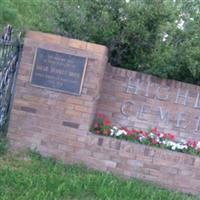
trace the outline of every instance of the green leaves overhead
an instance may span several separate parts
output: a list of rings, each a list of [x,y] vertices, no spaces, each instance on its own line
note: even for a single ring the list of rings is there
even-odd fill
[[[37,30],[59,34],[70,37],[97,43],[103,44],[109,47],[109,60],[111,64],[120,67],[152,74],[165,78],[175,79],[193,83],[200,84],[200,72],[199,68],[200,60],[200,0],[141,0],[55,0],[38,0],[32,1],[22,0],[18,1],[14,0],[0,0],[0,26],[8,22],[19,28]]]
[[[146,72],[165,78],[171,78],[199,84],[200,76],[198,67],[200,55],[199,24],[200,22],[199,17],[200,1],[180,1],[158,0],[130,0],[129,2],[124,0],[116,0],[112,1],[106,0],[83,1],[79,0],[73,1],[60,1],[52,3],[56,9],[57,23],[61,34],[80,39],[103,44],[108,46],[110,50],[110,54],[109,59],[111,64],[125,68]]]

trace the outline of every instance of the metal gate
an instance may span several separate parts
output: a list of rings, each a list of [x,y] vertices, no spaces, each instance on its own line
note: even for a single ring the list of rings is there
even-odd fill
[[[0,136],[1,136],[6,133],[7,126],[9,115],[11,102],[16,74],[18,63],[20,51],[20,44],[19,37],[16,37],[13,41],[12,34],[12,27],[8,24],[4,29],[2,36],[0,36]]]

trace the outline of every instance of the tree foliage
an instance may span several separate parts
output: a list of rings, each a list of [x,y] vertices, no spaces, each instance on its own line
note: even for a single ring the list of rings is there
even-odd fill
[[[104,0],[36,0],[32,1],[22,0],[18,1],[14,0],[0,0],[0,25],[8,21],[17,27],[55,33],[79,39],[102,44],[109,47],[109,60],[111,64],[120,67],[152,74],[165,78],[175,79],[193,83],[200,84],[200,15],[200,0]]]
[[[16,24],[17,18],[17,11],[14,7],[10,1],[4,0],[0,0],[0,27],[4,27],[2,26],[5,25],[7,23],[12,23]]]
[[[53,18],[51,16],[54,11],[53,7],[50,6],[48,0],[18,0],[0,0],[0,27],[6,26],[4,25],[8,23],[13,25],[16,31],[20,30],[21,31],[25,31],[29,29],[34,30],[48,32],[54,32],[54,26],[53,22],[54,22]]]

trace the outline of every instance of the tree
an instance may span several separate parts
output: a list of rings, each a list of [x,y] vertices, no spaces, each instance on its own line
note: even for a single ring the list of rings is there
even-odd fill
[[[200,62],[200,34],[199,36],[200,28],[200,19],[199,15],[200,5],[200,0],[194,0],[196,1],[190,0],[192,1],[175,1],[173,6],[177,13],[174,19],[169,25],[162,28],[162,31],[167,34],[167,39],[163,42],[162,40],[158,41],[152,58],[151,66],[149,72],[153,73],[162,77],[170,78],[198,84],[200,84],[200,70],[199,66]]]
[[[17,11],[14,7],[10,1],[4,0],[0,0],[0,27],[4,28],[3,27],[4,25],[8,23],[12,23],[16,24],[18,19],[17,16]]]
[[[193,83],[200,84],[200,23],[200,0],[104,0],[36,0],[32,1],[22,0],[18,1],[14,0],[0,0],[0,25],[6,22],[12,23],[15,27],[55,33],[70,37],[97,43],[105,45],[109,47],[109,60],[111,64],[120,67],[152,74],[156,75],[160,77],[181,80]]]
[[[200,84],[199,68],[200,60],[199,47],[200,49],[199,38],[199,14],[200,4],[199,0],[182,1],[158,0],[132,0],[128,1],[122,0],[72,0],[70,1],[61,0],[54,1],[53,5],[56,9],[56,21],[59,28],[59,32],[63,35],[106,45],[110,48],[109,57],[111,64],[125,68],[146,72],[165,78],[171,78]]]

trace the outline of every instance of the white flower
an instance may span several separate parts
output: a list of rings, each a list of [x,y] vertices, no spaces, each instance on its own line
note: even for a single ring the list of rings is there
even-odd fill
[[[164,137],[164,134],[162,132],[159,137],[162,138]]]
[[[164,141],[163,139],[162,144],[166,145],[167,141],[165,139]]]
[[[124,130],[122,130],[123,134],[126,135],[127,135],[127,132]]]
[[[176,144],[177,149],[182,150],[183,149],[183,145],[182,145],[179,143]]]
[[[115,133],[116,132],[112,129],[111,128],[110,136],[113,136]]]
[[[177,150],[175,149],[181,150],[186,149],[189,147],[187,145],[182,143],[176,142],[165,140],[162,142],[166,147],[168,147],[172,150]]]
[[[140,136],[139,139],[140,143],[141,142],[146,138],[144,136]]]
[[[199,149],[200,147],[200,141],[198,141],[197,144],[196,148]]]
[[[127,135],[127,132],[124,130],[118,130],[115,134],[116,136]]]
[[[176,145],[175,145],[171,147],[172,150],[176,150]]]
[[[157,137],[156,140],[157,143],[161,143],[160,138]]]
[[[149,135],[149,137],[153,139],[154,137],[155,139],[155,134],[151,132]]]
[[[110,135],[112,136],[116,135],[117,131],[118,133],[118,128],[115,126],[111,128],[111,132]]]
[[[173,150],[175,150],[177,148],[177,144],[176,143],[172,141],[164,140],[162,143],[167,147],[169,147]]]
[[[187,144],[187,141],[183,139],[182,139],[179,141],[183,144]]]

